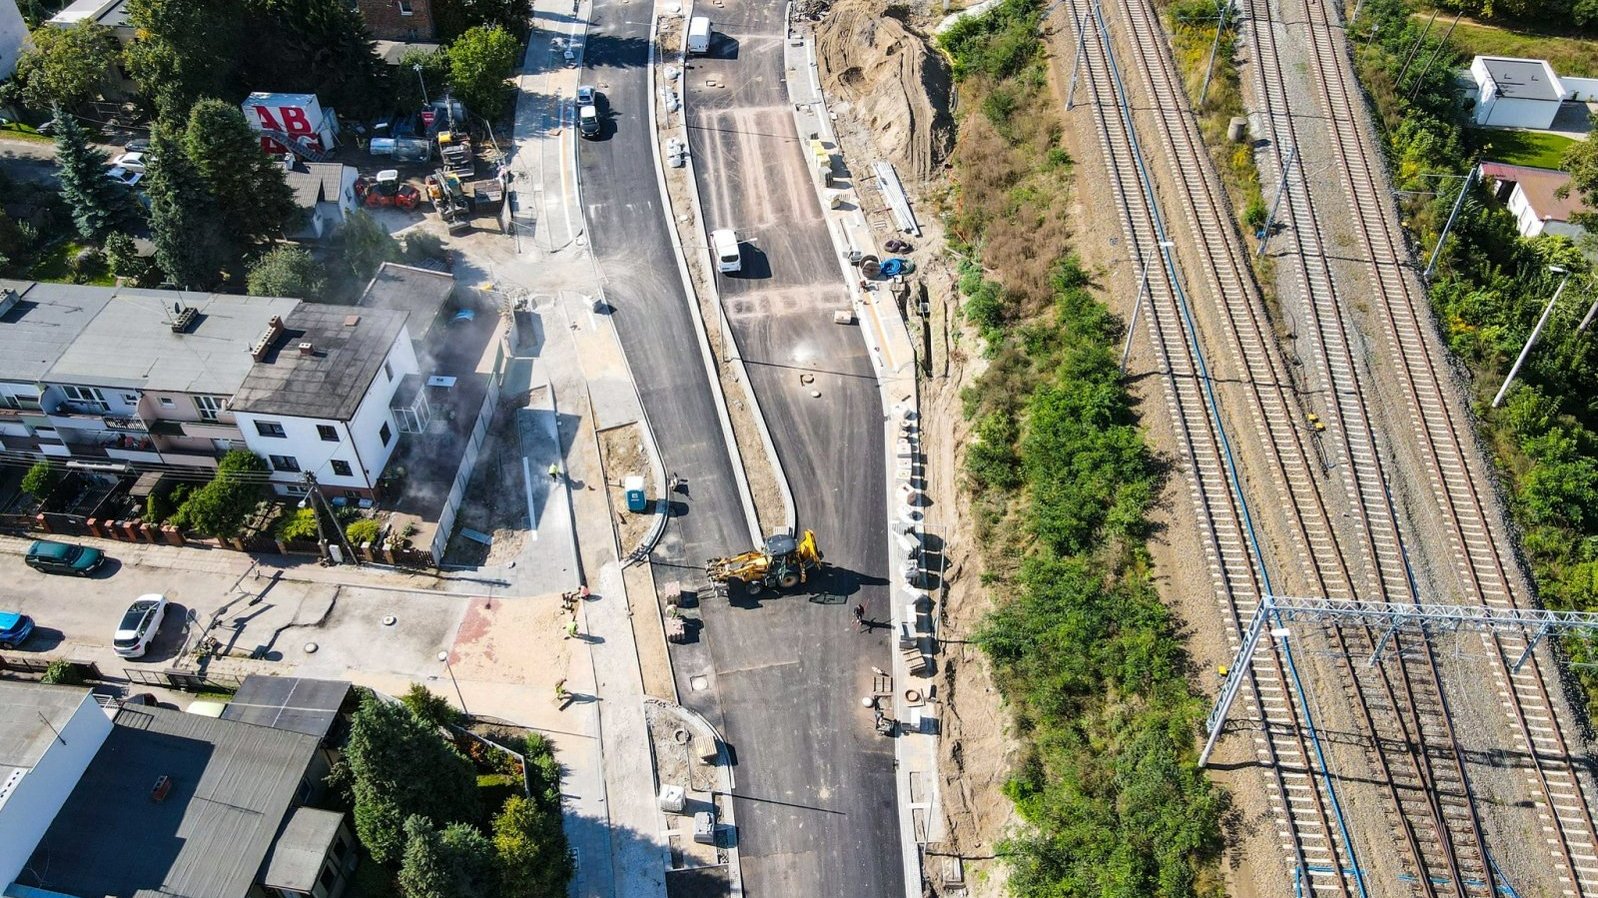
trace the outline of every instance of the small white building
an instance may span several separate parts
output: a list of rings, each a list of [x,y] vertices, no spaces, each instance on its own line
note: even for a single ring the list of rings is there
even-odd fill
[[[1515,217],[1520,235],[1529,237],[1545,234],[1565,235],[1574,240],[1585,234],[1585,229],[1573,221],[1575,214],[1593,211],[1583,201],[1578,192],[1571,190],[1561,197],[1560,190],[1570,184],[1571,176],[1566,172],[1484,161],[1482,168],[1484,176],[1495,181],[1495,195]]]
[[[34,851],[113,728],[111,717],[95,702],[89,689],[15,682],[0,682],[0,835],[0,890],[16,882]]]
[[[311,304],[302,304],[279,323],[229,404],[249,449],[269,462],[274,490],[285,495],[303,494],[305,475],[312,474],[325,495],[351,500],[369,499],[398,443],[402,429],[392,405],[402,381],[420,371],[406,323],[408,313],[383,309]]]
[[[0,80],[8,78],[15,72],[18,59],[28,43],[28,29],[15,0],[0,0]]]
[[[327,239],[341,228],[346,217],[358,208],[355,192],[358,172],[354,167],[333,162],[298,162],[290,155],[285,157],[285,179],[290,188],[294,191],[298,206],[307,214],[301,230],[286,235],[289,239],[302,241]]]
[[[1551,126],[1562,104],[1571,95],[1547,61],[1532,59],[1478,56],[1473,60],[1470,71],[1476,86],[1475,123],[1482,126],[1536,129],[1546,129]]]

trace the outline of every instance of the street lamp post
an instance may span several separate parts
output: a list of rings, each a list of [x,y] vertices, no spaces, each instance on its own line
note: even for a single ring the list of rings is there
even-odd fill
[[[1120,362],[1120,371],[1124,375],[1126,371],[1132,340],[1138,323],[1143,297],[1147,283],[1150,267],[1156,259],[1152,256],[1145,260],[1139,280],[1139,286],[1132,314],[1128,324],[1127,333]],[[1162,252],[1174,246],[1173,241],[1159,241],[1158,246]]]
[[[428,96],[423,76],[423,66],[419,63],[415,63],[412,68],[416,73],[421,87],[423,103],[422,105],[426,107]]]
[[[1558,266],[1549,266],[1549,271],[1564,275],[1560,283],[1541,315],[1527,341],[1490,405],[1495,408],[1500,406],[1508,390],[1531,350],[1539,338],[1556,304],[1570,277],[1569,272]]]
[[[460,703],[463,715],[469,718],[470,714],[467,708],[457,680],[454,676],[452,668],[449,662],[449,651],[440,651],[437,656],[438,660],[444,663],[447,672],[455,689],[459,703]]]

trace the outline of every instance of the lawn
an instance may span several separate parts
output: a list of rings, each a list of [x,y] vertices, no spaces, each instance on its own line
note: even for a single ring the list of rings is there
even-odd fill
[[[0,139],[7,140],[17,140],[47,143],[53,142],[53,138],[38,132],[32,127],[25,124],[14,122],[9,122],[0,126]]]
[[[1598,40],[1515,30],[1461,20],[1452,35],[1452,42],[1468,56],[1478,55],[1535,58],[1546,59],[1558,75],[1576,77],[1598,77]],[[1434,34],[1443,32],[1451,17],[1442,13],[1433,27]]]
[[[64,241],[43,252],[26,276],[28,280],[47,282],[58,282],[67,283],[74,282],[72,261],[80,250],[87,246],[76,241]],[[115,278],[102,264],[85,279],[83,283],[99,286],[115,286]]]
[[[1574,139],[1552,134],[1506,129],[1473,129],[1475,136],[1483,142],[1482,158],[1489,160],[1542,168],[1559,170],[1563,168],[1562,158],[1566,150],[1575,143]]]

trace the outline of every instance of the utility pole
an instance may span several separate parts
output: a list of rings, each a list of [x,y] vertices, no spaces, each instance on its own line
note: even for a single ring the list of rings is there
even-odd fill
[[[1228,13],[1230,9],[1232,0],[1221,0],[1216,36],[1212,44],[1206,69],[1206,73],[1202,85],[1198,105],[1202,106],[1207,96],[1207,90],[1212,78],[1213,68],[1222,36],[1226,27]]]
[[[1262,257],[1266,250],[1278,208],[1283,198],[1287,194],[1289,183],[1289,177],[1293,164],[1297,157],[1296,143],[1290,150],[1288,157],[1283,167],[1281,182],[1276,196],[1268,213],[1266,221],[1260,235],[1260,245],[1256,257]]]
[[[1073,19],[1078,36],[1065,105],[1066,112],[1073,108],[1073,100],[1074,88],[1076,84],[1085,47],[1085,29],[1082,15]]]
[[[1512,383],[1542,332],[1556,304],[1570,277],[1569,272],[1558,266],[1549,266],[1550,271],[1563,275],[1559,285],[1544,310],[1527,341],[1490,405],[1495,408],[1499,407]]]
[[[1144,261],[1139,281],[1139,286],[1127,330],[1120,362],[1120,371],[1122,375],[1126,373],[1130,350],[1138,322],[1150,268],[1156,257],[1152,255]],[[1170,241],[1159,241],[1159,254],[1175,245]]]
[[[1395,87],[1401,85],[1409,67],[1430,31],[1440,11],[1435,8],[1426,26],[1413,44],[1409,53],[1394,82]]]
[[[1598,312],[1598,298],[1596,298],[1577,328],[1578,333],[1584,332],[1591,323]]]
[[[427,105],[428,96],[424,78],[423,77],[423,66],[417,62],[412,66],[417,75],[422,92],[423,106]]]
[[[1417,77],[1415,84],[1408,98],[1410,102],[1414,100],[1430,69],[1440,55],[1443,49],[1449,45],[1449,40],[1462,15],[1460,12],[1455,18],[1437,45],[1426,66]]]
[[[1467,176],[1443,229],[1437,240],[1436,246],[1423,273],[1423,280],[1429,283],[1443,248],[1446,237],[1450,231],[1456,219],[1480,169],[1478,165],[1474,165]]]
[[[323,512],[336,523],[337,516],[329,502],[320,490],[314,474],[307,472],[304,476],[307,492],[307,498],[312,509],[316,514],[319,538],[319,547],[323,558],[330,558],[329,543],[324,529]],[[349,561],[359,566],[361,562],[341,528],[336,528],[337,538],[343,553]]]

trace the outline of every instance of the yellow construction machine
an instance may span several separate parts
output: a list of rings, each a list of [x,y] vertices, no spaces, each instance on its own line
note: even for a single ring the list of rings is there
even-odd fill
[[[786,533],[775,534],[767,538],[764,546],[735,556],[710,559],[706,566],[707,575],[715,582],[732,584],[740,581],[748,593],[754,595],[768,589],[790,589],[806,582],[810,573],[820,567],[822,559],[813,531],[805,530],[799,538]]]

